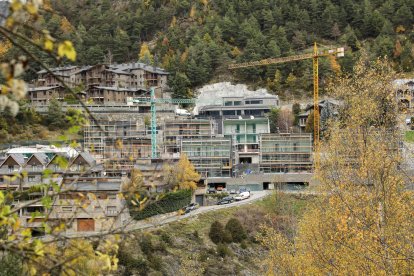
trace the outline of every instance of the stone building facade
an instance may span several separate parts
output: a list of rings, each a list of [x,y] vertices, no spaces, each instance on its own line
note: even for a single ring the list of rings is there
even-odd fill
[[[58,79],[59,78],[63,80],[67,86],[75,90],[84,100],[88,100],[98,104],[103,104],[126,103],[126,97],[138,97],[147,96],[148,87],[156,87],[162,91],[168,89],[167,82],[167,77],[169,73],[163,69],[142,63],[134,62],[135,63],[115,64],[101,64],[90,66],[71,66],[52,68],[53,74],[44,70],[37,72],[38,77],[33,83],[28,92],[29,98],[33,104],[47,104],[52,98],[61,101],[71,97]]]

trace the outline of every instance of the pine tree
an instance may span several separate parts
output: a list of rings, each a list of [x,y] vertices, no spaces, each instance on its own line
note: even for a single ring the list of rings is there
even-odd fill
[[[273,133],[278,133],[279,131],[279,125],[280,113],[280,109],[276,108],[272,108],[269,113],[268,116],[269,120],[270,132]]]
[[[151,64],[153,61],[153,57],[150,52],[148,45],[145,41],[144,43],[142,43],[139,54],[139,61],[143,62],[147,64]]]

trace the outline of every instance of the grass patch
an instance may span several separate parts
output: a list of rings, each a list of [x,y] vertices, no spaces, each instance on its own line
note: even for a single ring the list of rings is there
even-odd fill
[[[294,195],[281,193],[275,191],[273,194],[267,197],[263,200],[256,202],[256,205],[260,206],[266,213],[271,213],[279,215],[289,215],[293,213],[294,216],[300,217],[303,213],[305,209],[308,204],[310,199],[304,199],[298,198]]]
[[[404,140],[407,142],[412,143],[414,143],[414,131],[406,131],[404,136]]]

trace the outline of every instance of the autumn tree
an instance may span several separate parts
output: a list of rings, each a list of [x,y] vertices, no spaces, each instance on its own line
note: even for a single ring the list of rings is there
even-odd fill
[[[123,193],[125,198],[131,200],[133,205],[140,205],[141,208],[143,208],[142,204],[144,200],[150,196],[148,191],[144,185],[144,178],[140,170],[138,169],[133,169],[131,172],[131,176],[127,180],[122,183],[121,189]]]
[[[181,154],[178,164],[173,166],[169,165],[164,166],[163,171],[164,169],[164,182],[173,188],[185,189],[194,190],[197,188],[197,184],[201,177],[199,173],[195,170],[194,165],[190,162],[185,154]]]
[[[142,43],[139,54],[139,60],[147,64],[151,64],[153,61],[153,57],[150,51],[148,44],[145,42],[143,43]]]
[[[57,183],[50,171],[44,170],[42,179],[50,179],[45,183],[31,184],[29,190],[23,190],[21,185],[18,189],[9,189],[0,191],[0,239],[1,271],[11,275],[76,275],[80,274],[95,275],[111,273],[117,268],[117,235],[106,235],[105,239],[99,240],[94,244],[88,239],[69,239],[64,234],[70,225],[64,220],[52,220],[49,216],[53,211],[54,203],[58,196],[68,190]],[[71,41],[52,36],[50,32],[42,27],[46,17],[52,17],[50,25],[59,29],[60,20],[52,11],[48,5],[42,5],[42,1],[29,0],[25,1],[14,0],[2,3],[3,15],[0,31],[2,42],[7,49],[2,49],[1,78],[0,112],[11,117],[22,116],[19,120],[36,119],[36,115],[25,108],[20,109],[20,102],[26,97],[28,86],[25,81],[28,73],[35,68],[44,70],[53,76],[66,91],[76,99],[85,107],[85,112],[89,111],[82,102],[78,94],[61,77],[50,70],[48,64],[59,66],[76,61],[77,53]],[[78,112],[68,114],[62,113],[59,106],[52,103],[47,119],[51,123],[65,124],[75,131],[74,124],[78,123],[82,116]],[[43,208],[43,213],[35,212],[31,218],[24,218],[19,216],[24,208],[34,204]],[[47,238],[36,237],[34,229],[25,225],[35,222],[35,218]],[[84,199],[73,205],[80,209],[88,207],[86,198],[93,200],[94,194],[82,195]],[[10,179],[16,179],[21,183],[27,172],[16,172]],[[35,192],[41,195],[33,199],[25,199],[25,194]],[[61,170],[65,170],[64,166],[60,164],[58,156],[55,160]],[[16,270],[9,271],[11,263]]]
[[[322,145],[321,168],[316,176],[320,182],[319,194],[299,223],[296,236],[290,239],[271,227],[264,227],[261,241],[270,251],[266,261],[268,275],[303,274],[364,274],[375,275],[398,274],[411,274],[414,266],[412,245],[414,244],[414,238],[412,234],[414,204],[411,190],[406,189],[407,178],[402,171],[402,161],[399,149],[399,134],[395,123],[397,118],[394,91],[391,83],[395,76],[386,59],[368,63],[364,56],[356,65],[353,75],[339,78],[330,89],[332,95],[344,101],[339,122],[331,123],[328,138]]]

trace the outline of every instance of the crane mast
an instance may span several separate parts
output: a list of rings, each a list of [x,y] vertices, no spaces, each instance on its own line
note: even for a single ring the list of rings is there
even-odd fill
[[[319,143],[320,137],[319,132],[320,128],[319,115],[319,72],[318,74],[319,66],[319,57],[333,56],[344,57],[344,48],[329,49],[327,50],[319,51],[316,43],[314,43],[313,52],[311,53],[275,58],[271,58],[255,61],[233,64],[229,65],[228,69],[236,69],[252,67],[259,66],[264,66],[274,64],[278,64],[296,61],[311,59],[313,60],[313,91],[314,113],[313,121],[314,123],[314,163],[315,171],[319,170],[320,161],[319,150]]]
[[[132,97],[127,98],[127,104],[129,105],[135,103],[150,103],[151,119],[151,158],[155,159],[159,157],[157,151],[157,124],[156,105],[165,103],[178,104],[193,104],[199,102],[199,103],[204,102],[195,98],[191,99],[185,99],[163,98],[156,98],[155,91],[155,87],[150,87],[150,97],[142,98],[130,98]],[[215,99],[207,101],[205,102],[212,103],[216,103]]]

